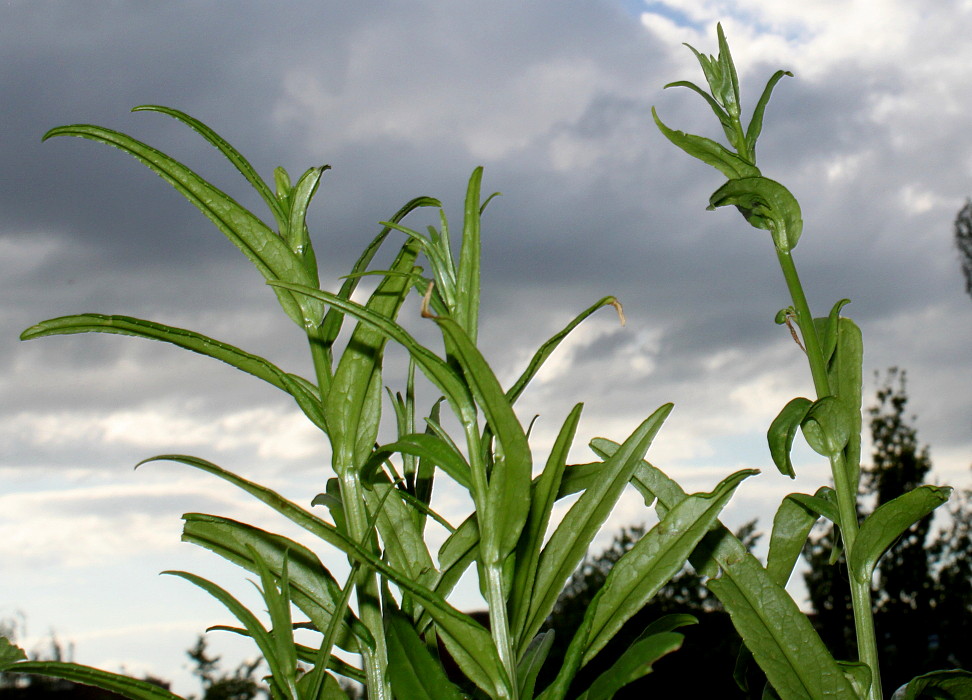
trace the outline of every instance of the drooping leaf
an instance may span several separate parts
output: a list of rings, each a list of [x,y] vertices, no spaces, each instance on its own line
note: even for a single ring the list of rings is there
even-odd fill
[[[251,553],[255,550],[273,573],[279,577],[282,572],[284,552],[287,554],[291,597],[294,603],[311,621],[317,629],[324,630],[338,612],[341,623],[336,639],[339,646],[349,651],[356,650],[350,636],[352,632],[367,646],[374,646],[374,641],[368,631],[349,610],[339,605],[342,595],[341,587],[312,551],[292,540],[228,518],[197,513],[187,513],[183,515],[184,524],[182,540],[205,548],[253,573],[258,573],[258,566]]]
[[[795,472],[790,457],[793,441],[804,418],[812,403],[809,399],[798,397],[788,402],[772,422],[767,434],[770,452],[775,465],[783,475],[795,478]]]
[[[869,584],[875,567],[879,559],[896,540],[910,527],[947,501],[952,491],[951,487],[941,487],[925,485],[917,488],[881,505],[862,523],[848,560],[848,570],[858,582]]]
[[[159,105],[143,105],[133,108],[132,112],[148,111],[161,113],[181,121],[197,132],[207,141],[221,152],[246,179],[260,195],[281,227],[286,220],[284,210],[274,193],[256,171],[246,158],[216,132],[202,122],[179,110]]]
[[[511,405],[516,401],[547,359],[567,336],[581,323],[599,309],[609,305],[614,307],[618,312],[623,324],[624,319],[620,304],[615,296],[607,296],[599,300],[579,314],[559,332],[554,335],[541,345],[532,357],[524,371],[507,392],[507,398]]]
[[[183,700],[183,698],[156,684],[145,680],[139,680],[120,674],[110,672],[71,662],[49,661],[23,661],[5,669],[8,672],[26,673],[64,680],[91,686],[136,700]]]
[[[299,377],[285,372],[264,358],[248,353],[233,346],[192,331],[125,316],[93,314],[80,314],[47,320],[24,330],[20,337],[23,341],[47,336],[94,332],[126,335],[165,342],[221,361],[267,382],[291,395],[308,418],[321,429],[326,431],[325,419],[318,398],[306,382]]]
[[[785,586],[804,547],[809,534],[819,517],[819,512],[808,507],[803,500],[795,497],[805,494],[790,494],[782,500],[774,517],[767,558],[766,570],[775,583],[781,586]],[[820,487],[813,497],[825,502],[823,494],[833,491],[828,487]]]

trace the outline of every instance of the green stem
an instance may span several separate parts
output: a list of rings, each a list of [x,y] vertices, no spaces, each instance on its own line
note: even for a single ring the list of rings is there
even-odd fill
[[[485,584],[484,590],[490,621],[490,631],[509,682],[511,695],[499,696],[505,699],[516,700],[518,693],[516,678],[516,659],[511,638],[506,603],[502,582],[503,563],[495,550],[495,538],[489,532],[493,525],[488,518],[480,518],[480,558],[479,575]],[[474,415],[461,417],[465,430],[470,461],[473,500],[477,513],[486,513],[488,482],[478,424]]]
[[[359,616],[375,640],[375,649],[369,649],[364,644],[359,644],[369,697],[379,700],[392,700],[390,682],[387,676],[387,650],[377,577],[372,569],[364,567],[356,578],[355,587]],[[353,449],[342,449],[343,445],[335,444],[332,436],[333,465],[338,477],[342,504],[350,537],[365,548],[372,536],[368,515],[358,476],[353,464]],[[330,353],[317,328],[307,332],[315,373],[323,405],[331,386],[333,374]]]
[[[809,363],[816,393],[818,399],[832,395],[827,369],[827,359],[823,355],[811,312],[790,252],[777,247],[777,254],[793,304]],[[861,583],[848,573],[851,592],[859,659],[871,669],[872,681],[867,700],[881,700],[882,694],[876,636],[874,626],[870,582]],[[842,454],[830,458],[832,475],[838,500],[839,527],[845,550],[845,555],[849,560],[859,530],[856,487],[852,483]]]

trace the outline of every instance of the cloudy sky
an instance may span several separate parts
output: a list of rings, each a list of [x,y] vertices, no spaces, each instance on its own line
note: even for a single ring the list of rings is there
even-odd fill
[[[765,473],[744,483],[724,517],[733,526],[757,516],[766,527],[782,494],[812,490],[829,479],[825,463],[801,449],[795,483],[774,472],[764,445],[765,427],[787,399],[813,391],[802,355],[772,316],[789,303],[768,235],[750,229],[733,210],[704,211],[722,176],[670,146],[650,121],[653,104],[671,127],[718,136],[715,120],[695,94],[661,87],[672,80],[702,78],[685,42],[714,53],[716,21],[726,28],[750,106],[770,73],[784,67],[796,75],[778,85],[759,146],[763,174],[786,183],[802,203],[806,228],[795,256],[815,311],[824,314],[842,296],[865,335],[866,396],[874,396],[873,372],[903,366],[921,440],[930,444],[937,482],[969,485],[972,444],[972,314],[952,240],[952,220],[972,190],[972,2],[885,0],[669,0],[406,1],[257,3],[100,1],[83,3],[7,0],[0,8],[0,290],[0,617],[25,614],[29,646],[51,632],[75,643],[78,661],[176,679],[176,691],[192,692],[183,654],[206,625],[229,621],[224,610],[186,582],[156,575],[165,568],[199,571],[245,596],[244,576],[178,540],[183,511],[215,512],[285,530],[246,496],[175,464],[130,468],[142,458],[167,451],[196,454],[256,478],[306,503],[328,477],[326,448],[284,396],[224,366],[162,345],[111,336],[76,336],[19,343],[19,332],[38,320],[78,312],[121,313],[199,330],[302,372],[308,368],[304,342],[246,260],[168,186],[124,153],[77,139],[39,140],[48,127],[91,122],[125,131],[177,157],[256,209],[246,185],[192,132],[162,115],[128,112],[143,103],[176,106],[215,127],[269,177],[277,164],[295,172],[330,163],[310,218],[325,287],[333,289],[380,222],[417,194],[437,196],[458,221],[466,178],[476,165],[485,165],[484,189],[504,193],[486,210],[482,344],[502,379],[514,378],[533,349],[581,309],[608,293],[623,300],[628,326],[603,312],[565,345],[520,404],[524,418],[540,413],[534,437],[541,456],[573,402],[586,402],[580,445],[595,434],[620,439],[664,401],[677,404],[649,456],[690,490],[706,490],[735,468],[760,467]],[[645,519],[634,496],[623,499],[610,523],[615,527]],[[243,651],[214,638],[230,659]],[[424,331],[413,304],[409,323]],[[443,510],[459,508],[445,492]]]

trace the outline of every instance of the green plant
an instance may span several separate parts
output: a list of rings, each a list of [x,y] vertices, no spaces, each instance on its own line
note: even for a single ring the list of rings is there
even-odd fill
[[[951,489],[923,484],[883,504],[860,523],[857,502],[860,481],[862,336],[855,323],[839,314],[849,299],[838,300],[827,317],[813,318],[792,255],[802,232],[802,215],[797,199],[781,184],[763,176],[756,164],[756,143],[761,131],[764,112],[774,87],[789,72],[777,71],[768,82],[745,129],[741,120],[739,82],[722,26],[718,27],[719,55],[707,56],[690,47],[701,65],[709,90],[683,80],[666,86],[687,87],[703,97],[717,117],[732,149],[710,139],[669,129],[652,110],[657,127],[676,146],[720,171],[729,180],[710,196],[709,209],[734,205],[752,227],[769,231],[792,303],[777,313],[776,323],[786,324],[808,359],[816,399],[796,398],[788,403],[769,427],[768,438],[771,455],[781,474],[795,476],[789,455],[796,432],[801,432],[812,449],[829,460],[834,487],[823,486],[814,494],[790,494],[781,505],[774,521],[766,570],[775,584],[784,585],[813,525],[821,516],[833,522],[841,538],[831,555],[832,564],[843,551],[847,563],[859,660],[836,664],[802,616],[777,625],[779,647],[765,643],[773,634],[759,618],[760,607],[770,602],[796,609],[776,591],[754,605],[752,581],[737,583],[728,574],[736,564],[724,567],[722,577],[708,584],[729,611],[746,644],[767,675],[774,690],[782,696],[800,697],[800,684],[810,697],[855,696],[878,700],[882,696],[871,600],[872,578],[878,560],[905,531],[948,499]],[[898,692],[905,697],[917,697],[919,686],[959,683],[967,694],[972,688],[970,677],[961,673],[917,679]],[[798,641],[804,652],[790,657]]]
[[[442,668],[443,647],[459,667],[473,695],[497,698],[564,698],[578,669],[681,567],[750,469],[733,474],[709,492],[680,498],[615,566],[588,613],[553,684],[537,693],[533,685],[552,640],[539,629],[626,485],[652,468],[642,458],[672,407],[662,406],[600,460],[581,465],[566,464],[581,414],[581,404],[571,409],[539,474],[534,477],[535,457],[513,405],[545,361],[572,329],[603,306],[621,307],[612,296],[597,301],[541,346],[511,388],[503,388],[478,348],[481,214],[491,198],[481,199],[481,167],[469,179],[458,255],[451,246],[448,222],[440,208],[439,225],[420,233],[402,223],[415,209],[441,206],[437,200],[421,196],[402,207],[370,242],[336,293],[323,290],[304,216],[327,166],[310,168],[293,184],[283,168],[276,169],[273,188],[261,179],[244,157],[207,126],[178,110],[147,105],[136,110],[160,112],[187,124],[218,149],[257,191],[273,215],[272,227],[178,161],[124,134],[92,125],[59,126],[44,137],[76,136],[111,145],[136,157],[179,191],[252,261],[273,289],[285,313],[306,333],[314,369],[311,379],[292,374],[255,355],[196,332],[129,317],[86,314],[55,318],[25,330],[22,339],[87,332],[113,333],[163,341],[227,363],[286,392],[330,441],[333,475],[306,507],[209,461],[185,455],[159,455],[142,463],[168,460],[194,467],[239,487],[308,531],[311,546],[217,515],[186,513],[183,539],[206,548],[256,575],[269,615],[269,625],[219,585],[188,572],[168,572],[198,586],[220,601],[242,625],[224,628],[252,637],[268,667],[270,693],[281,700],[346,697],[337,676],[365,684],[370,698],[451,698],[462,694]],[[683,615],[658,619],[583,695],[591,700],[609,697],[622,685],[649,672],[654,660],[678,648],[683,637],[675,630],[692,619]],[[24,662],[10,646],[0,666],[80,680],[140,698],[172,697],[159,689],[120,676],[72,664]],[[389,393],[393,439],[381,445],[383,355],[389,340],[408,351],[411,363],[404,392]],[[461,575],[474,566],[489,613],[489,629],[448,603],[448,597]],[[473,509],[461,523],[451,524],[433,510],[432,481],[444,476],[468,492]],[[419,343],[397,317],[413,290],[421,296],[421,322],[436,324],[445,350],[441,355]],[[337,582],[313,550],[322,543],[339,549],[354,563],[347,581]],[[371,269],[376,253],[395,233],[403,239],[389,269]],[[422,415],[415,398],[419,371],[441,395]],[[431,520],[448,529],[449,536],[434,558],[424,533]],[[376,275],[379,283],[365,304],[350,299],[364,275]],[[560,524],[551,524],[552,506],[560,497],[580,493]],[[296,627],[316,630],[319,642],[310,647],[294,640]],[[350,664],[331,653],[337,647],[358,655],[361,665]],[[450,434],[441,413],[447,405],[459,430]],[[415,263],[422,254],[432,271],[428,278]],[[330,521],[311,508],[326,508]]]
[[[271,625],[216,584],[186,572],[171,572],[211,593],[241,622],[231,630],[252,637],[268,667],[271,695],[282,700],[347,697],[336,677],[361,681],[372,699],[383,698],[610,698],[621,686],[648,673],[657,659],[679,647],[687,615],[670,615],[651,623],[613,665],[584,689],[570,687],[578,671],[689,560],[730,614],[749,651],[768,678],[768,698],[880,698],[871,620],[870,577],[877,560],[903,530],[948,498],[948,488],[923,486],[878,508],[862,525],[855,510],[860,458],[861,336],[855,324],[839,315],[844,299],[823,319],[812,318],[790,254],[803,228],[798,203],[783,186],[760,175],[754,151],[771,91],[785,72],[773,75],[745,131],[740,122],[738,79],[720,26],[718,57],[698,56],[712,92],[680,82],[703,96],[718,117],[733,148],[657,125],[676,145],[720,170],[729,180],[709,200],[712,207],[735,205],[752,225],[770,231],[794,302],[776,320],[799,328],[818,398],[791,401],[769,429],[770,450],[780,471],[792,476],[789,449],[798,430],[832,465],[835,487],[787,497],[777,511],[765,567],[716,519],[738,485],[756,470],[737,471],[707,493],[687,495],[676,482],[642,458],[673,406],[661,406],[620,443],[597,437],[589,443],[598,459],[587,464],[567,465],[582,406],[571,409],[537,475],[528,431],[515,413],[514,404],[545,361],[572,329],[603,306],[621,307],[612,296],[597,301],[538,349],[517,380],[504,390],[478,347],[481,231],[481,168],[468,182],[458,254],[453,248],[445,215],[423,233],[404,225],[413,210],[442,205],[428,196],[410,201],[382,226],[336,293],[322,288],[304,215],[327,166],[309,169],[295,183],[278,167],[272,187],[260,178],[245,158],[208,127],[178,110],[153,106],[136,109],[161,112],[184,122],[223,153],[268,204],[276,230],[185,166],[127,135],[87,124],[55,128],[47,136],[77,136],[112,145],[138,158],[186,196],[263,273],[284,311],[306,333],[315,374],[310,380],[287,372],[267,360],[196,332],[127,317],[87,314],[48,320],[24,331],[22,339],[83,332],[113,333],[159,340],[221,360],[286,392],[331,442],[333,475],[306,507],[203,458],[165,454],[144,461],[178,461],[236,485],[308,531],[310,546],[224,517],[187,512],[182,536],[257,575]],[[838,525],[851,570],[861,661],[836,662],[784,587],[813,524],[822,515]],[[658,521],[616,561],[591,602],[550,686],[537,690],[535,681],[553,640],[540,628],[619,496],[630,482],[658,514]],[[138,698],[172,699],[172,694],[119,675],[72,664],[23,661],[21,649],[1,640],[0,669],[51,675],[98,685]],[[411,363],[403,393],[388,392],[394,415],[388,443],[381,428],[383,353],[389,341],[407,350]],[[445,477],[467,491],[473,507],[461,524],[449,523],[433,510],[432,484]],[[447,601],[460,575],[473,567],[488,608],[488,628]],[[441,333],[442,354],[417,342],[399,313],[411,293],[421,295],[421,316]],[[968,687],[968,674],[949,672],[916,679],[902,694],[917,698],[921,688]],[[352,572],[342,584],[328,572],[313,549],[326,544],[349,556]],[[404,237],[388,269],[372,269],[375,254],[395,234]],[[442,397],[421,411],[415,398],[419,371]],[[351,301],[360,279],[370,273],[380,280],[366,303]],[[580,494],[559,524],[550,522],[555,501],[570,494]],[[425,530],[434,521],[449,531],[434,557]],[[442,651],[448,651],[464,678],[455,682],[442,665]],[[318,633],[313,647],[294,640],[297,626]],[[358,656],[357,666],[333,654],[335,646]],[[415,264],[420,255],[428,262],[431,277]],[[454,415],[451,424],[441,416],[444,405]]]

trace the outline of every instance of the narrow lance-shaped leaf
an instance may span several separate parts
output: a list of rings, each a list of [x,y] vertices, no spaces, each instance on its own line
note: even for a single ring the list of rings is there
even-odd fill
[[[435,321],[452,345],[457,359],[461,365],[466,381],[484,412],[489,426],[501,444],[504,460],[496,462],[489,480],[485,503],[484,521],[489,523],[489,528],[482,528],[484,564],[500,563],[515,548],[528,514],[532,468],[532,457],[525,433],[492,370],[471,339],[452,318],[438,316]],[[491,557],[495,557],[495,561],[487,561]]]
[[[854,690],[806,618],[783,588],[772,581],[766,571],[752,555],[748,554],[725,567],[720,578],[709,581],[707,585],[727,609],[738,632],[782,700],[814,700],[818,698],[854,698]]]
[[[672,404],[664,404],[645,420],[607,461],[599,479],[586,489],[570,509],[549,539],[542,552],[528,616],[519,641],[519,648],[523,648],[536,633],[552,609],[565,583],[585,555],[592,540],[610,513],[625,487],[640,464],[654,437],[673,408]]]
[[[135,700],[183,700],[183,698],[149,681],[134,679],[124,675],[110,672],[71,662],[47,661],[23,661],[1,668],[6,672],[26,673],[64,680],[91,686]]]
[[[397,697],[418,700],[459,700],[462,696],[446,675],[440,663],[432,657],[428,649],[405,616],[397,610],[392,610],[385,616],[386,634],[388,640],[389,674]]]
[[[455,312],[454,317],[474,344],[477,342],[480,295],[480,270],[481,244],[480,239],[481,217],[480,194],[483,169],[481,165],[473,171],[468,183],[464,208],[463,232],[461,241],[456,283],[458,307]]]
[[[682,567],[698,543],[710,529],[742,480],[757,473],[757,470],[742,470],[728,477],[710,493],[690,495],[668,511],[664,517],[635,543],[613,566],[604,583],[597,604],[590,607],[593,619],[583,658],[585,663],[591,660],[620,629],[622,625],[642,608]]]
[[[212,221],[223,234],[245,254],[267,280],[279,279],[311,286],[317,286],[317,280],[311,278],[300,261],[281,238],[257,217],[226,194],[202,178],[186,166],[148,145],[119,132],[92,125],[71,125],[52,129],[45,134],[44,139],[65,135],[81,137],[113,146],[128,153],[157,173]],[[284,290],[275,290],[281,305],[294,322],[303,328],[318,325],[323,317],[324,307],[315,300],[297,299]]]
[[[324,400],[333,452],[331,461],[339,476],[362,467],[377,437],[381,397],[381,363],[387,336],[368,324],[359,322],[355,329],[338,365],[330,390]],[[389,274],[384,276],[366,306],[374,314],[393,320],[410,288],[409,279],[398,274]],[[413,243],[407,242],[400,251],[391,268],[390,273],[410,273],[419,247]]]
[[[142,105],[133,108],[132,112],[148,111],[161,113],[181,121],[197,132],[207,141],[221,152],[256,190],[267,205],[281,228],[286,220],[284,210],[274,193],[245,157],[217,133],[202,122],[179,110],[159,105]]]
[[[46,320],[25,330],[20,337],[22,341],[48,336],[93,332],[126,335],[165,342],[221,361],[267,382],[291,395],[308,418],[323,431],[327,429],[318,398],[299,377],[285,372],[263,358],[246,352],[231,345],[192,331],[125,316],[93,314],[82,314]]]
[[[661,121],[653,106],[652,113],[656,124],[663,134],[674,144],[690,155],[714,167],[731,180],[741,178],[758,176],[760,172],[757,168],[726,148],[721,144],[708,138],[670,129]]]
[[[907,529],[947,501],[952,491],[951,487],[941,487],[925,485],[917,488],[881,505],[862,523],[848,561],[848,567],[850,572],[859,583],[870,583],[875,566],[882,555]]]
[[[747,156],[750,161],[756,163],[756,154],[755,149],[758,138],[761,133],[764,113],[767,106],[773,90],[777,83],[785,76],[793,77],[793,75],[790,71],[778,70],[769,80],[754,110],[752,118],[746,131],[746,139],[749,150]]]
[[[525,626],[542,546],[566,466],[566,460],[574,438],[581,414],[582,404],[576,404],[567,417],[555,441],[543,470],[532,489],[529,513],[515,552],[515,570],[509,599],[510,615],[510,629],[515,638],[520,638]]]
[[[317,629],[322,630],[328,627],[336,615],[341,621],[336,641],[344,650],[355,651],[351,637],[352,632],[366,645],[373,646],[374,642],[368,631],[350,611],[338,605],[343,594],[340,586],[314,553],[295,541],[228,518],[196,513],[185,513],[183,517],[184,523],[182,540],[200,546],[253,573],[259,573],[259,567],[251,552],[256,551],[274,574],[280,576],[282,572],[284,553],[287,552],[291,598],[296,606],[307,615]]]
[[[510,682],[503,669],[489,633],[469,616],[458,611],[434,591],[414,581],[333,526],[295,504],[269,488],[248,480],[203,459],[185,455],[162,455],[145,460],[139,464],[162,460],[174,461],[189,465],[225,480],[257,498],[296,524],[386,577],[400,588],[412,595],[423,605],[435,621],[444,640],[452,655],[470,678],[488,692],[501,692],[496,689],[501,686],[509,687]]]
[[[787,593],[747,551],[744,545],[721,522],[702,540],[690,559],[694,568],[702,575],[720,578],[709,585],[719,583],[728,594],[718,596],[730,614],[743,620],[748,635],[752,636],[753,644],[764,643],[765,655],[755,657],[766,673],[771,673],[763,663],[772,664],[773,685],[779,691],[782,686],[801,686],[805,678],[812,676],[821,690],[820,695],[780,694],[784,698],[851,697],[853,691],[806,616],[799,609]],[[643,462],[637,477],[649,483],[661,506],[671,509],[686,496],[679,485],[647,462]],[[619,445],[600,439],[591,443],[596,452],[606,458],[618,453]],[[748,558],[752,560],[749,564],[739,564]],[[744,634],[747,647],[751,643]]]
[[[507,398],[511,405],[514,404],[544,363],[566,337],[581,323],[599,309],[609,305],[614,307],[618,313],[622,325],[624,325],[624,317],[620,303],[615,296],[608,296],[602,298],[580,313],[561,330],[541,345],[532,357],[524,371],[507,392]]]

